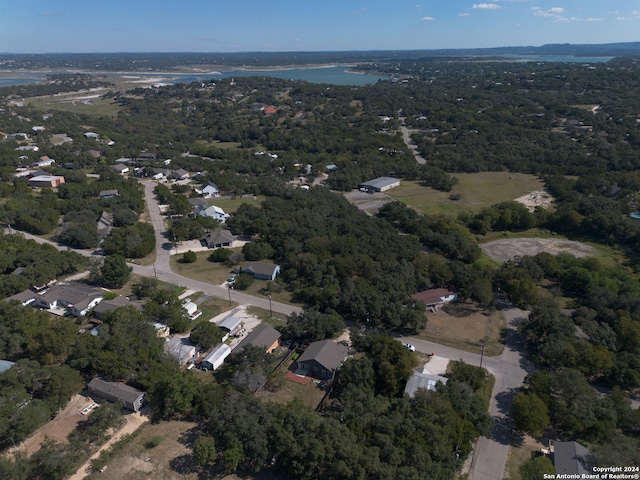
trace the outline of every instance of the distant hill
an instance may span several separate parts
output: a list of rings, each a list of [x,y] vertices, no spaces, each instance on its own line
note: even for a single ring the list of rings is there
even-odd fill
[[[212,66],[232,67],[245,66],[260,67],[290,65],[376,62],[453,60],[479,56],[488,57],[508,54],[519,55],[563,55],[583,57],[598,56],[633,56],[640,55],[640,42],[603,44],[548,44],[540,46],[518,46],[471,49],[461,49],[369,51],[313,52],[251,52],[229,53],[168,53],[146,52],[134,53],[128,52],[87,54],[67,53],[45,54],[0,54],[0,70],[31,69],[45,68],[94,71],[152,71]]]

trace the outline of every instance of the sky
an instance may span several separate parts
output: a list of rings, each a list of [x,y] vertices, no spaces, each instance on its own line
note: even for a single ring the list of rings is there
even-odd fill
[[[396,50],[517,46],[536,46],[549,43],[603,43],[640,41],[640,0],[381,0],[102,0],[0,0],[0,53],[188,52]]]

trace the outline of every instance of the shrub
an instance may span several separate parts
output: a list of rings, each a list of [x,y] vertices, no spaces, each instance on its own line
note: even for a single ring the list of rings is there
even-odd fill
[[[183,254],[183,262],[186,263],[195,263],[197,259],[197,255],[194,251],[189,250]]]

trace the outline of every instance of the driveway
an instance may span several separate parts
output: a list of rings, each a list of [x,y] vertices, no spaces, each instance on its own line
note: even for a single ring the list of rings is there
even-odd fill
[[[523,357],[524,345],[517,331],[517,326],[526,319],[526,314],[520,309],[509,307],[502,310],[509,325],[504,352],[499,356],[493,357],[482,356],[482,364],[495,378],[495,384],[490,404],[489,411],[494,420],[492,438],[481,437],[476,444],[470,475],[470,480],[502,480],[510,445],[514,440],[511,420],[509,416],[513,398],[517,390],[522,384],[525,376],[534,369]],[[479,366],[481,361],[481,355],[468,352],[412,337],[405,337],[398,340],[413,344],[418,351],[429,354],[433,352],[438,356],[454,360],[461,360],[469,364]]]

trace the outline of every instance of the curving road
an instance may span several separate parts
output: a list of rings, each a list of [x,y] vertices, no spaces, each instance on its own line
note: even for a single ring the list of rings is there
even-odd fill
[[[492,438],[481,437],[476,444],[470,475],[470,480],[498,480],[503,478],[509,447],[513,440],[513,434],[511,421],[509,417],[513,397],[527,374],[532,371],[532,367],[521,355],[525,348],[517,331],[517,326],[527,317],[524,312],[516,308],[506,308],[503,312],[508,323],[508,330],[505,348],[501,355],[494,357],[488,357],[468,352],[411,337],[400,338],[400,340],[413,344],[417,350],[426,353],[434,352],[439,356],[452,360],[460,360],[472,365],[479,365],[482,359],[482,366],[488,370],[495,378],[495,384],[489,409],[489,413],[494,419],[494,426],[492,432]]]

